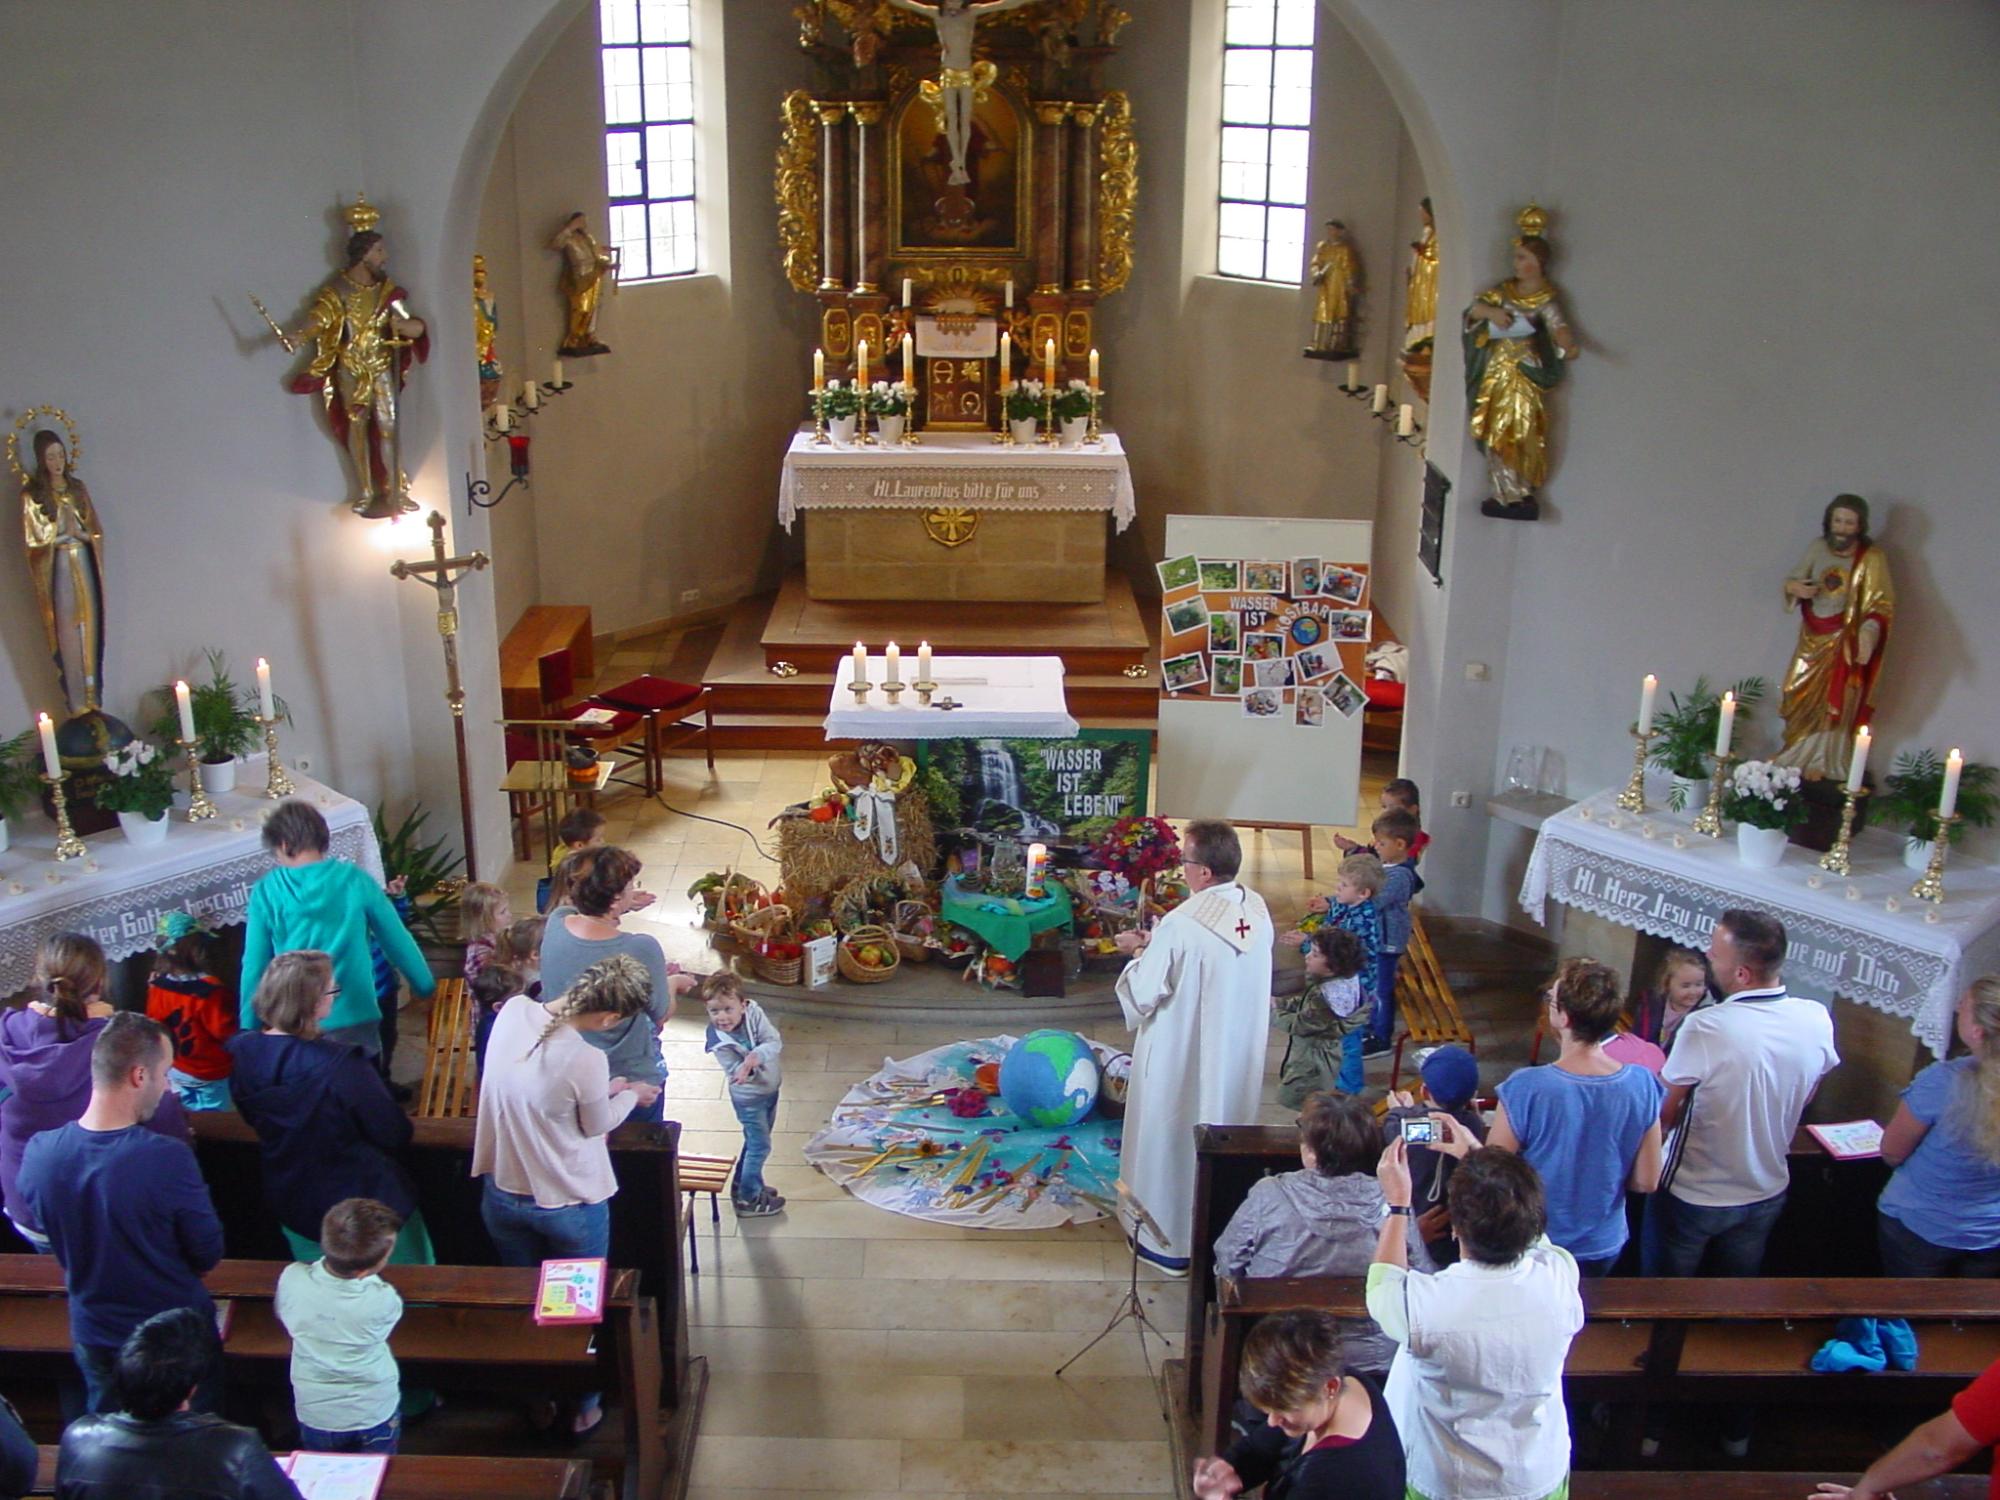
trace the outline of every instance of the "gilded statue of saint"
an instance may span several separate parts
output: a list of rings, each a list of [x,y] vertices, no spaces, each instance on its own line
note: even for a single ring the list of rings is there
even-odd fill
[[[489,290],[485,257],[475,254],[473,258],[473,310],[475,346],[482,409],[492,406],[498,398],[500,384],[505,372],[497,351],[497,332],[498,312],[496,300]]]
[[[1798,608],[1801,629],[1784,679],[1780,707],[1784,723],[1783,746],[1775,761],[1835,778],[1846,776],[1855,730],[1871,721],[1873,700],[1896,600],[1886,555],[1869,534],[1869,508],[1866,499],[1847,493],[1834,498],[1823,511],[1822,530],[1783,585],[1787,606]]]
[[[1406,379],[1418,396],[1428,403],[1434,350],[1439,254],[1431,202],[1428,197],[1421,200],[1423,227],[1419,238],[1411,243],[1412,256],[1407,274],[1405,325],[1400,361]]]
[[[45,634],[71,716],[100,710],[104,647],[101,557],[102,531],[87,485],[70,469],[71,449],[55,431],[42,428],[32,438],[32,467],[24,474],[21,495],[25,547]],[[18,475],[17,439],[9,437],[9,454]]]
[[[568,216],[548,246],[562,255],[564,260],[560,283],[567,303],[566,332],[557,353],[565,358],[591,356],[610,352],[610,348],[596,338],[596,324],[605,283],[609,281],[615,292],[618,251],[602,246],[590,232],[582,210]]]
[[[1548,416],[1543,393],[1561,383],[1567,362],[1578,355],[1578,344],[1565,319],[1555,286],[1545,278],[1552,248],[1542,234],[1547,215],[1531,204],[1516,220],[1524,233],[1513,241],[1513,277],[1481,292],[1465,313],[1464,342],[1470,433],[1485,455],[1494,495],[1481,503],[1482,514],[1512,520],[1535,520],[1540,514],[1536,492],[1549,473]]]
[[[1315,248],[1309,273],[1315,292],[1315,325],[1311,352],[1327,354],[1335,358],[1350,358],[1356,353],[1354,330],[1361,284],[1361,270],[1358,256],[1341,220],[1328,220],[1325,225],[1327,232]]]
[[[939,0],[928,4],[915,0],[889,0],[897,8],[929,18],[937,29],[940,57],[940,78],[922,85],[924,96],[938,107],[951,157],[948,184],[965,185],[972,180],[967,168],[974,104],[992,83],[997,71],[991,62],[974,63],[973,44],[977,24],[984,17],[1015,9],[1033,0]]]

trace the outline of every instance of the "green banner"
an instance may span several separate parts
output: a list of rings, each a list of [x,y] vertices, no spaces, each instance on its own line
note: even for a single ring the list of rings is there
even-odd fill
[[[1032,840],[1086,843],[1096,840],[1114,821],[1146,810],[1151,733],[1144,730],[1088,730],[1069,740],[1029,739],[933,740],[921,742],[923,764],[937,769],[960,800],[956,818],[942,817],[939,822]]]

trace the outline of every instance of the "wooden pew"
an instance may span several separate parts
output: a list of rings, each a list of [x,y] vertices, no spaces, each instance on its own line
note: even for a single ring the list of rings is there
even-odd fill
[[[1820,1482],[1850,1484],[1856,1476],[1787,1472],[1716,1472],[1682,1473],[1655,1471],[1573,1471],[1570,1480],[1570,1500],[1685,1500],[1693,1494],[1704,1500],[1805,1500]],[[1986,1500],[1990,1479],[1987,1475],[1953,1474],[1919,1484],[1898,1486],[1896,1494],[1904,1500]]]
[[[540,1275],[536,1269],[444,1266],[391,1266],[382,1273],[405,1298],[405,1311],[390,1344],[404,1373],[439,1384],[512,1393],[603,1390],[617,1417],[622,1493],[630,1500],[655,1500],[670,1469],[660,1422],[662,1376],[653,1302],[638,1293],[638,1273],[620,1269],[611,1275],[603,1323],[578,1327],[538,1326],[531,1317]],[[71,1370],[72,1356],[62,1269],[50,1256],[0,1256],[0,1347],[11,1375],[59,1378]],[[271,1304],[284,1262],[224,1260],[203,1279],[212,1296],[234,1304],[224,1350],[227,1363],[262,1382],[284,1382],[292,1345]]]
[[[390,1459],[378,1500],[584,1500],[590,1486],[591,1464],[586,1460],[558,1458],[497,1458],[399,1454]],[[39,1447],[35,1495],[54,1494],[57,1449],[53,1444]]]
[[[429,1016],[425,1070],[412,1113],[421,1118],[452,1118],[477,1116],[477,1094],[474,1001],[464,978],[449,978],[438,980]]]

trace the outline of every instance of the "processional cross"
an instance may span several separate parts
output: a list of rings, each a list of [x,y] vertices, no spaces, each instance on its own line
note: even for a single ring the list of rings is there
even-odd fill
[[[477,880],[473,816],[471,808],[468,759],[464,720],[464,693],[460,676],[456,643],[458,624],[455,596],[456,583],[466,574],[488,568],[490,559],[482,552],[447,558],[444,535],[446,522],[442,514],[433,510],[428,519],[433,541],[433,559],[419,562],[395,561],[389,570],[399,580],[413,579],[435,590],[438,602],[437,627],[443,643],[447,683],[446,697],[453,719],[467,880]]]

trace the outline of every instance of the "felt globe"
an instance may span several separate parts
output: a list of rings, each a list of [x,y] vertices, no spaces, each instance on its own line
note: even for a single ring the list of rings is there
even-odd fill
[[[1067,1031],[1044,1029],[1029,1033],[1012,1045],[999,1069],[999,1093],[1012,1111],[1030,1125],[1045,1129],[1063,1129],[1084,1119],[1098,1100],[1099,1070],[1094,1052],[1082,1037]]]

